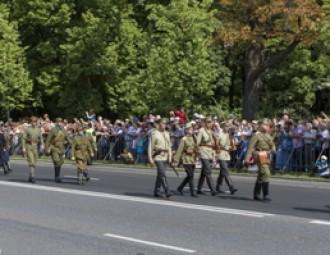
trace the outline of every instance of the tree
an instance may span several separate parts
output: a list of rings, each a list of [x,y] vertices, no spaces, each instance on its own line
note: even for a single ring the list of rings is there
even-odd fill
[[[224,25],[219,28],[219,39],[223,41],[226,46],[242,47],[245,49],[244,58],[244,78],[243,107],[242,112],[243,118],[250,120],[254,118],[258,108],[259,96],[260,91],[265,85],[262,79],[267,72],[282,63],[294,50],[300,43],[309,44],[317,38],[322,22],[326,21],[326,14],[319,1],[309,0],[268,0],[270,1],[258,0],[239,1],[231,0],[220,0],[219,17],[222,21]]]
[[[220,87],[224,88],[228,87],[229,79],[228,69],[224,66],[222,50],[213,43],[212,39],[217,27],[219,26],[219,22],[215,17],[215,13],[212,7],[213,1],[206,0],[202,1],[188,0],[172,0],[169,5],[152,4],[146,6],[150,13],[148,17],[149,21],[149,33],[150,43],[147,61],[147,67],[144,73],[143,91],[147,92],[144,98],[148,102],[149,106],[157,112],[165,113],[180,104],[191,110],[201,111],[206,109],[207,105],[214,104],[214,91]]]
[[[16,24],[8,20],[9,16],[9,12],[6,6],[0,3],[0,104],[1,108],[5,110],[8,118],[10,111],[23,109],[26,105],[26,101],[30,101],[30,94],[32,90],[32,82],[29,77],[29,74],[26,68],[26,62],[24,49],[23,49],[19,40],[19,35]]]

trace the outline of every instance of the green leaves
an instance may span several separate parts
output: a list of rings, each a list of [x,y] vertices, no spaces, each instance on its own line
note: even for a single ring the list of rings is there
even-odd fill
[[[2,4],[0,4],[0,104],[1,108],[7,111],[11,111],[15,109],[21,109],[25,107],[27,102],[30,98],[30,94],[32,90],[32,83],[27,72],[26,67],[25,53],[23,48],[21,46],[19,39],[19,35],[16,28],[16,24],[9,22],[9,14],[7,8]]]

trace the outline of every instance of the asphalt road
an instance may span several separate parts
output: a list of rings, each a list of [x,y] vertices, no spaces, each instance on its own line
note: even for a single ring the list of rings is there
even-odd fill
[[[78,255],[87,254],[141,255],[170,254],[194,254],[213,255],[228,254],[232,255],[267,254],[319,254],[326,255],[330,254],[328,242],[330,231],[330,183],[297,182],[291,181],[273,180],[271,191],[273,202],[269,203],[253,202],[251,198],[254,180],[250,178],[236,177],[234,180],[239,191],[235,196],[223,195],[217,197],[201,196],[196,199],[189,196],[175,196],[168,200],[155,199],[151,196],[155,177],[153,170],[131,169],[118,169],[100,166],[91,166],[91,175],[94,179],[83,187],[76,184],[74,167],[70,164],[64,167],[64,183],[59,185],[53,182],[53,170],[50,164],[40,162],[37,172],[37,183],[33,185],[26,182],[28,171],[24,161],[13,161],[14,173],[8,176],[0,176],[0,254],[55,254]],[[174,190],[177,186],[180,180],[169,173],[169,183]]]

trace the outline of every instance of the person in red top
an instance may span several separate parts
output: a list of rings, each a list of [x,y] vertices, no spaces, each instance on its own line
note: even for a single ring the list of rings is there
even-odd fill
[[[187,120],[186,115],[184,111],[184,108],[183,107],[179,107],[177,111],[175,113],[175,117],[176,115],[179,119],[179,124],[185,124]]]

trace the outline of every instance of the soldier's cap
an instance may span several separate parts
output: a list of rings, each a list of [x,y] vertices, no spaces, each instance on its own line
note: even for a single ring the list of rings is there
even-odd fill
[[[212,118],[208,117],[207,119],[206,117],[204,121],[207,123],[209,123],[213,122]]]
[[[267,118],[263,119],[260,121],[259,120],[259,125],[270,125],[270,123],[269,119],[265,119]]]
[[[158,118],[160,119],[156,119],[155,122],[157,124],[166,124],[167,122],[165,118]]]
[[[193,124],[190,122],[185,125],[185,129],[188,129],[193,128]]]
[[[321,158],[321,160],[327,160],[328,159],[326,155],[322,155]]]
[[[61,118],[56,118],[56,120],[54,121],[59,122],[63,122],[63,119]]]

